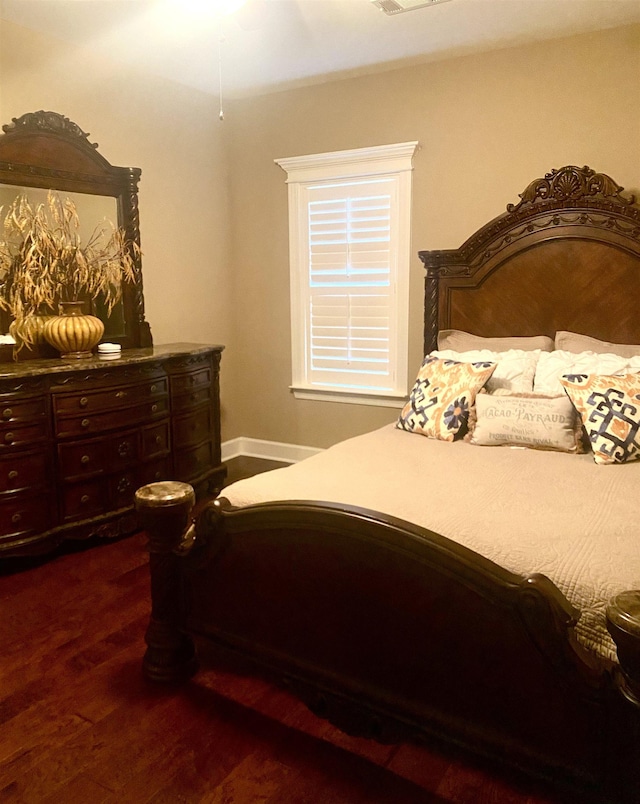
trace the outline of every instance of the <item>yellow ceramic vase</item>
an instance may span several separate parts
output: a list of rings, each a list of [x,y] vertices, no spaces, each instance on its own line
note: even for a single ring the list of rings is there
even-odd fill
[[[98,317],[82,313],[83,302],[79,301],[61,303],[62,311],[61,315],[52,317],[44,324],[44,336],[47,342],[59,351],[62,358],[69,359],[79,359],[91,357],[93,348],[98,344],[104,332],[104,324]]]
[[[38,346],[44,342],[44,326],[51,315],[50,313],[45,315],[41,314],[30,315],[19,322],[13,320],[9,326],[9,334],[15,339],[17,348],[19,349],[26,345],[27,347],[34,346]]]

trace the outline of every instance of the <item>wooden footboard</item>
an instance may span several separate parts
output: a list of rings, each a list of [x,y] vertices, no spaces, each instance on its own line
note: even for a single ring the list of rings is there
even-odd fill
[[[590,789],[613,790],[621,800],[637,781],[628,766],[639,758],[638,715],[632,695],[620,696],[618,669],[592,657],[576,641],[573,628],[578,614],[549,580],[538,574],[523,579],[434,533],[366,510],[315,503],[274,503],[233,510],[224,499],[205,506],[191,529],[186,528],[190,497],[183,484],[153,484],[138,492],[138,509],[150,534],[153,612],[147,636],[146,675],[153,680],[169,680],[192,673],[196,666],[190,635],[198,635],[248,658],[295,689],[313,710],[346,731],[388,741],[434,735],[546,777],[576,781]],[[623,677],[628,691],[638,666],[628,666]],[[639,636],[625,634],[637,647]],[[157,501],[168,493],[172,500]]]

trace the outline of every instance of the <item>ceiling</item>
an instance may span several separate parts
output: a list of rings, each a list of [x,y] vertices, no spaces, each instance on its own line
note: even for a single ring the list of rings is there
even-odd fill
[[[0,0],[0,18],[69,42],[89,47],[93,52],[216,95],[221,84],[227,97],[245,96],[334,78],[371,72],[483,50],[506,47],[640,22],[640,0],[451,0],[388,17],[368,0],[247,0],[246,5],[225,16],[212,11],[214,4],[223,2],[228,10],[236,0]]]

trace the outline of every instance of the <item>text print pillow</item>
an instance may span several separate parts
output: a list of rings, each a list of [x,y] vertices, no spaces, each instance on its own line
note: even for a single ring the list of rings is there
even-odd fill
[[[568,396],[551,397],[527,396],[493,396],[485,393],[477,395],[475,424],[470,423],[469,428],[470,432],[466,437],[471,443],[482,446],[507,445],[571,452],[577,452],[578,448],[575,430],[576,412]]]
[[[478,392],[484,385],[495,369],[495,364],[485,362],[467,363],[427,356],[421,367],[407,403],[402,410],[397,424],[398,428],[440,440],[453,441],[456,435],[466,426],[469,412]]]

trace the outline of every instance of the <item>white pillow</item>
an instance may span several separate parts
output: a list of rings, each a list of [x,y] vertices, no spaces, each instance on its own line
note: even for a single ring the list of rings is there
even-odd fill
[[[591,351],[576,353],[563,350],[558,350],[548,353],[542,353],[537,364],[534,383],[534,393],[554,396],[563,393],[563,386],[560,381],[563,375],[614,375],[640,372],[640,356],[632,357],[624,357],[613,354],[597,354]]]
[[[505,391],[513,393],[530,393],[533,388],[533,383],[537,364],[541,354],[541,349],[531,351],[516,349],[499,352],[486,349],[459,352],[452,350],[440,350],[432,352],[432,356],[466,363],[491,362],[497,364],[495,369],[485,386],[486,390],[490,393]]]

